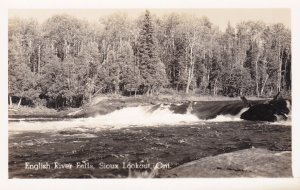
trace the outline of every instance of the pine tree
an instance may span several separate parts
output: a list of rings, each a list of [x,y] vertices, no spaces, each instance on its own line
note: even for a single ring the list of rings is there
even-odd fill
[[[147,93],[147,95],[151,94],[162,86],[166,79],[166,75],[164,66],[161,62],[158,56],[157,49],[157,45],[152,21],[150,16],[150,12],[147,10],[144,17],[141,30],[140,31],[138,41],[138,61],[141,79],[141,84],[143,91]]]

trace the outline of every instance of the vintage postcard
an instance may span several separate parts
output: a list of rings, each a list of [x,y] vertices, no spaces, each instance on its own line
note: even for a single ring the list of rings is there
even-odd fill
[[[82,178],[179,177],[292,177],[291,158],[291,50],[290,9],[159,9],[117,10],[9,10],[8,34],[9,134],[9,178]]]
[[[6,103],[8,110],[8,179],[51,179],[112,178],[116,179],[137,178],[218,178],[293,178],[292,145],[292,109],[294,101],[292,83],[293,54],[291,16],[292,8],[200,8],[155,8],[151,7],[139,8],[123,8],[41,9],[8,9],[7,26],[8,30],[7,59],[7,80],[8,90]]]

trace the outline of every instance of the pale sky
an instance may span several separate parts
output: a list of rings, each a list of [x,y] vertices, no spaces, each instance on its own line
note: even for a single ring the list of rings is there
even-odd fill
[[[199,16],[207,16],[212,23],[218,26],[223,32],[227,26],[228,21],[233,26],[242,21],[246,21],[250,20],[255,21],[260,20],[268,24],[277,23],[283,23],[287,28],[291,28],[291,16],[290,9],[277,9],[273,8],[265,9],[246,9],[239,9],[149,9],[152,14],[155,14],[160,17],[165,14],[173,12],[180,13],[184,13],[193,14]],[[13,17],[28,18],[34,18],[40,22],[44,21],[53,15],[58,14],[68,14],[74,16],[78,18],[85,19],[89,21],[98,21],[101,17],[109,15],[115,12],[120,11],[126,13],[131,17],[136,17],[142,14],[146,9],[63,9],[59,10],[53,9],[23,9],[17,10],[9,10],[8,13],[9,18]]]

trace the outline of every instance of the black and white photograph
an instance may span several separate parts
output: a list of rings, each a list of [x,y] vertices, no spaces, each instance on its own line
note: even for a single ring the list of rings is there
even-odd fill
[[[297,73],[299,58],[300,33],[296,26],[299,8],[293,0],[283,2],[267,0],[240,1],[230,0],[226,3],[220,0],[178,1],[135,0],[87,1],[27,1],[12,0],[1,4],[0,28],[1,70],[1,114],[2,126],[0,134],[1,143],[0,176],[4,189],[87,189],[178,189],[182,187],[186,189],[241,189],[296,189],[300,187],[299,168],[299,141],[298,116]]]
[[[198,178],[239,177],[292,177],[291,146],[291,110],[292,104],[291,89],[291,51],[290,9],[174,9],[86,10],[8,10],[8,92],[9,178]]]

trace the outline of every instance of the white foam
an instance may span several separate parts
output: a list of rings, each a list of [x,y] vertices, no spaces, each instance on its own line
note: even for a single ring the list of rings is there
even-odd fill
[[[248,110],[250,108],[244,108],[236,115],[232,115],[228,114],[224,115],[218,115],[216,118],[208,120],[200,120],[197,116],[192,114],[189,112],[185,114],[177,114],[170,110],[168,105],[158,105],[154,106],[147,106],[129,107],[118,110],[115,111],[106,115],[99,115],[95,117],[74,119],[62,121],[30,121],[22,120],[19,122],[9,122],[9,132],[16,133],[26,131],[45,131],[70,130],[80,130],[83,132],[87,132],[91,129],[93,130],[112,129],[116,129],[133,126],[137,126],[141,127],[146,126],[153,126],[153,127],[165,125],[178,125],[185,124],[183,125],[198,124],[202,124],[206,122],[228,122],[243,121],[240,118],[241,114]],[[289,125],[291,124],[290,120],[287,121],[271,123],[274,124],[278,124]],[[290,114],[288,118],[290,119]]]
[[[223,115],[219,115],[215,118],[208,120],[206,121],[213,122],[223,122],[238,121],[242,121],[244,120],[240,118],[241,114],[248,110],[250,108],[243,108],[238,114],[234,115],[227,114]]]
[[[109,114],[105,115],[98,116],[95,118],[91,119],[92,122],[96,121],[102,124],[107,125],[141,125],[145,126],[154,125],[169,124],[171,125],[183,123],[197,122],[200,120],[196,116],[190,113],[184,114],[176,114],[171,111],[167,106],[161,106],[157,110],[152,111],[153,106],[139,107],[130,107],[115,111]]]
[[[87,133],[83,133],[85,134],[63,134],[62,136],[66,137],[70,137],[83,138],[96,138],[97,136],[93,134]]]
[[[70,129],[70,128],[76,130],[79,128],[94,128],[98,129],[113,128],[119,128],[138,125],[139,126],[147,126],[170,125],[174,125],[199,122],[198,117],[190,113],[184,114],[176,114],[171,111],[168,106],[161,105],[156,109],[154,109],[154,106],[149,106],[129,107],[118,110],[106,115],[100,115],[95,117],[87,118],[83,118],[64,121],[58,121],[28,122],[24,121],[16,122],[9,122],[9,131],[33,131],[37,130],[50,131]]]
[[[275,116],[279,119],[279,120],[275,122],[272,122],[269,124],[274,125],[281,125],[288,126],[292,126],[292,115],[290,111],[288,115],[287,116],[286,114],[287,118],[286,120],[282,119],[282,117]]]

